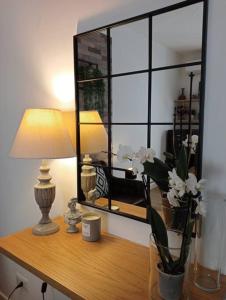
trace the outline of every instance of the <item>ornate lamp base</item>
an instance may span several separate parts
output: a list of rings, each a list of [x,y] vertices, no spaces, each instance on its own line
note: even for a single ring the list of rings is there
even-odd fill
[[[32,233],[35,235],[41,235],[39,236],[45,235],[49,235],[55,233],[59,230],[59,225],[53,222],[46,224],[39,224],[35,225],[32,229]]]
[[[96,173],[95,169],[92,165],[87,165],[93,163],[92,162],[92,160],[89,154],[85,154],[85,156],[83,160],[84,165],[82,166],[81,179],[81,184],[82,190],[85,196],[86,200],[90,201],[93,203],[95,203],[95,197],[94,193],[89,194],[89,192],[94,191],[94,190],[96,186]],[[91,200],[90,198],[91,196]]]
[[[38,224],[33,227],[32,233],[35,235],[47,235],[52,234],[58,231],[59,230],[59,226],[55,223],[53,223],[49,216],[49,212],[51,208],[53,202],[55,198],[55,185],[50,182],[51,178],[49,174],[49,168],[44,160],[42,163],[40,169],[40,173],[41,173],[38,178],[39,182],[39,183],[34,186],[35,199],[37,203],[38,204],[42,214],[42,217]]]

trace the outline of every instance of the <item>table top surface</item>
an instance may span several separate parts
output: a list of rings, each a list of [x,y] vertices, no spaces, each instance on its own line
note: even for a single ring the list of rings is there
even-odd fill
[[[60,226],[60,231],[52,235],[46,236],[33,236],[31,227],[6,237],[0,238],[0,252],[13,260],[72,299],[103,300],[144,300],[148,299],[149,248],[103,232],[100,242],[89,242],[83,241],[81,233],[71,234],[66,233],[66,225],[61,217],[55,220]],[[203,293],[193,286],[191,300],[223,300],[226,293],[225,285],[226,281],[224,277],[224,287],[220,292],[212,294]]]
[[[87,242],[82,239],[81,233],[71,234],[66,233],[66,229],[67,225],[63,223],[63,218],[57,218],[56,221],[60,226],[60,231],[52,235],[46,236],[36,236],[32,235],[32,229],[28,228],[24,230],[0,239],[0,253],[4,254],[66,295],[73,299],[101,300],[106,299],[111,300],[138,299],[147,300],[148,273],[148,267],[149,255],[148,248],[108,234],[103,232],[100,242]]]

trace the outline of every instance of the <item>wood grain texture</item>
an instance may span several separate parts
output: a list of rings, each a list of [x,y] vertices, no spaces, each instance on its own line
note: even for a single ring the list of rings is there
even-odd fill
[[[147,211],[146,213],[146,208],[116,200],[112,200],[112,205],[118,206],[120,208],[120,212],[122,212],[135,216],[146,219]],[[161,205],[162,203],[162,199],[160,190],[156,187],[156,188],[151,189],[151,196],[152,206],[156,209],[161,213],[162,209]],[[104,207],[108,205],[108,199],[104,198],[100,198],[95,201],[95,204],[98,206]]]
[[[15,234],[0,239],[0,252],[7,256],[63,293],[73,299],[102,300],[106,300],[147,299],[148,273],[148,250],[146,247],[103,233],[100,241],[93,243],[83,241],[80,233],[76,234],[69,234],[65,232],[66,226],[63,222],[63,218],[55,219],[60,226],[60,231],[53,235],[47,236],[36,236],[32,235],[32,230],[29,228]]]
[[[4,238],[0,238],[0,252],[13,260],[72,299],[103,300],[148,300],[148,286],[149,252],[148,248],[102,232],[102,237],[100,241],[92,243],[83,241],[81,233],[73,234],[69,234],[65,232],[67,226],[63,222],[63,218],[57,218],[56,221],[60,226],[60,231],[55,234],[48,236],[36,236],[32,235],[32,229],[29,228]],[[190,300],[223,300],[226,293],[226,277],[224,277],[221,291],[211,294],[204,293],[191,284],[190,291]]]
[[[219,291],[211,293],[209,293],[202,291],[194,286],[194,284],[192,284],[190,289],[189,290],[189,294],[190,298],[188,299],[197,300],[225,300],[226,298],[226,276],[222,276],[221,281],[221,287],[222,287]],[[191,274],[190,281],[193,282],[193,274]],[[215,272],[208,271],[208,273],[213,273]],[[202,268],[203,270],[204,272],[204,268]]]
[[[118,206],[120,210],[120,212],[123,212],[132,215],[142,218],[146,219],[146,208],[123,202],[114,200],[112,200],[112,205]],[[108,199],[104,198],[100,198],[94,202],[96,203],[95,204],[99,206],[103,207],[108,205]]]

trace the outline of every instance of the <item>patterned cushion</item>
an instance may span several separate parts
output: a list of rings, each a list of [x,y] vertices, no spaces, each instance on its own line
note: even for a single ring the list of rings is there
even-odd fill
[[[96,190],[97,196],[98,198],[102,197],[107,196],[109,190],[108,188],[108,184],[107,179],[104,172],[103,168],[99,167],[97,167],[96,170]]]

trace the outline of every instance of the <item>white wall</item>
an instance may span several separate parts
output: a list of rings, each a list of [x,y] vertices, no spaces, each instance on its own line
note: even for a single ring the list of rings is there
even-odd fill
[[[74,107],[73,81],[68,90],[73,94],[59,95],[55,95],[53,83],[60,74],[73,79],[73,56],[72,37],[76,30],[76,20],[72,11],[76,11],[76,4],[71,1],[67,1],[67,10],[64,4],[54,5],[54,1],[45,1],[44,7],[40,1],[26,0],[16,1],[0,1],[0,35],[1,39],[0,56],[0,170],[0,235],[5,235],[38,222],[40,218],[40,212],[34,200],[33,189],[39,170],[40,160],[20,160],[9,158],[8,154],[15,134],[24,110],[29,107],[51,107],[68,109]],[[64,202],[74,195],[76,191],[75,178],[75,159],[51,161],[51,173],[57,186],[57,196],[53,206],[52,215],[62,214],[64,210]],[[21,270],[15,263],[10,263],[1,255],[0,260],[0,290],[7,294],[15,285],[15,275],[17,269]],[[40,299],[40,282],[35,277],[24,271],[22,272],[29,277],[29,291],[26,297],[22,294],[20,299]],[[53,291],[49,288],[48,299],[57,299]],[[61,294],[58,299],[63,299]]]
[[[208,179],[207,187],[208,193],[209,206],[206,224],[206,242],[205,247],[207,251],[207,255],[206,259],[210,263],[215,244],[222,248],[224,255],[222,261],[223,271],[226,275],[226,241],[225,237],[226,227],[225,223],[226,213],[226,203],[222,201],[226,198],[226,161],[225,157],[226,149],[225,131],[226,133],[225,115],[226,110],[225,93],[226,63],[225,57],[226,49],[226,38],[220,33],[226,25],[225,15],[226,9],[226,1],[222,0],[216,1],[209,1],[209,19],[208,36],[207,59],[206,95],[205,108],[204,152],[203,163],[203,177]],[[216,266],[216,260],[214,260],[212,267]]]
[[[0,2],[0,34],[1,38],[0,59],[0,170],[0,234],[3,235],[33,224],[39,217],[39,212],[33,198],[33,189],[34,179],[38,172],[39,162],[30,160],[17,160],[8,158],[9,149],[24,109],[28,107],[47,107],[70,108],[74,105],[71,99],[63,102],[55,96],[53,89],[52,82],[55,76],[63,73],[73,75],[72,48],[72,37],[76,30],[76,19],[75,15],[78,10],[77,2],[69,0],[65,6],[65,2],[49,0],[44,2],[31,0],[10,1],[5,0]],[[208,189],[219,194],[221,199],[225,197],[226,160],[224,160],[226,149],[226,142],[224,138],[225,116],[226,107],[225,100],[225,88],[226,68],[224,62],[224,58],[226,51],[226,38],[221,34],[226,25],[225,15],[226,7],[226,0],[210,1],[207,67],[207,81],[205,117],[204,158],[204,177],[209,178]],[[128,0],[122,3],[115,0],[110,3],[98,1],[95,12],[90,12],[88,4],[85,10],[94,15],[79,24],[79,32],[83,31],[157,8],[179,2],[167,0]],[[65,201],[75,193],[75,186],[74,161],[64,165],[64,161],[52,162],[52,173],[58,185],[58,192],[54,207],[54,214],[62,213]],[[149,226],[132,220],[110,214],[105,222],[109,231],[140,243],[148,244]],[[7,293],[15,284],[14,267],[12,271],[7,259],[1,258],[0,289]],[[208,218],[214,223],[218,216],[218,212]],[[106,11],[102,14],[96,12],[102,9]],[[220,133],[215,134],[219,127]],[[35,283],[35,289],[40,285]],[[105,6],[109,5],[110,12]],[[90,1],[90,8],[94,7]],[[213,205],[215,199],[211,198]],[[215,237],[219,237],[219,231]],[[64,177],[67,172],[68,178]],[[7,280],[3,280],[7,276]]]
[[[71,12],[75,7],[72,0],[66,12],[59,4],[54,10],[48,2],[45,9],[35,1],[22,1],[1,1],[0,16],[1,23],[0,30],[1,41],[0,60],[1,65],[0,72],[0,161],[1,178],[0,183],[1,199],[0,235],[9,233],[32,224],[39,219],[39,211],[34,201],[33,192],[33,186],[37,178],[40,161],[36,160],[20,160],[9,158],[8,154],[19,123],[25,108],[34,107],[53,107],[67,109],[74,107],[73,82],[67,91],[66,95],[59,94],[54,87],[54,81],[60,76],[73,79],[73,60],[72,37],[76,30],[76,21]],[[56,200],[54,204],[54,214],[61,213],[64,205],[63,201],[74,195],[75,191],[75,158],[69,167],[69,160],[51,162],[55,182],[62,182],[58,186]],[[69,169],[64,176],[60,176],[65,169]]]

